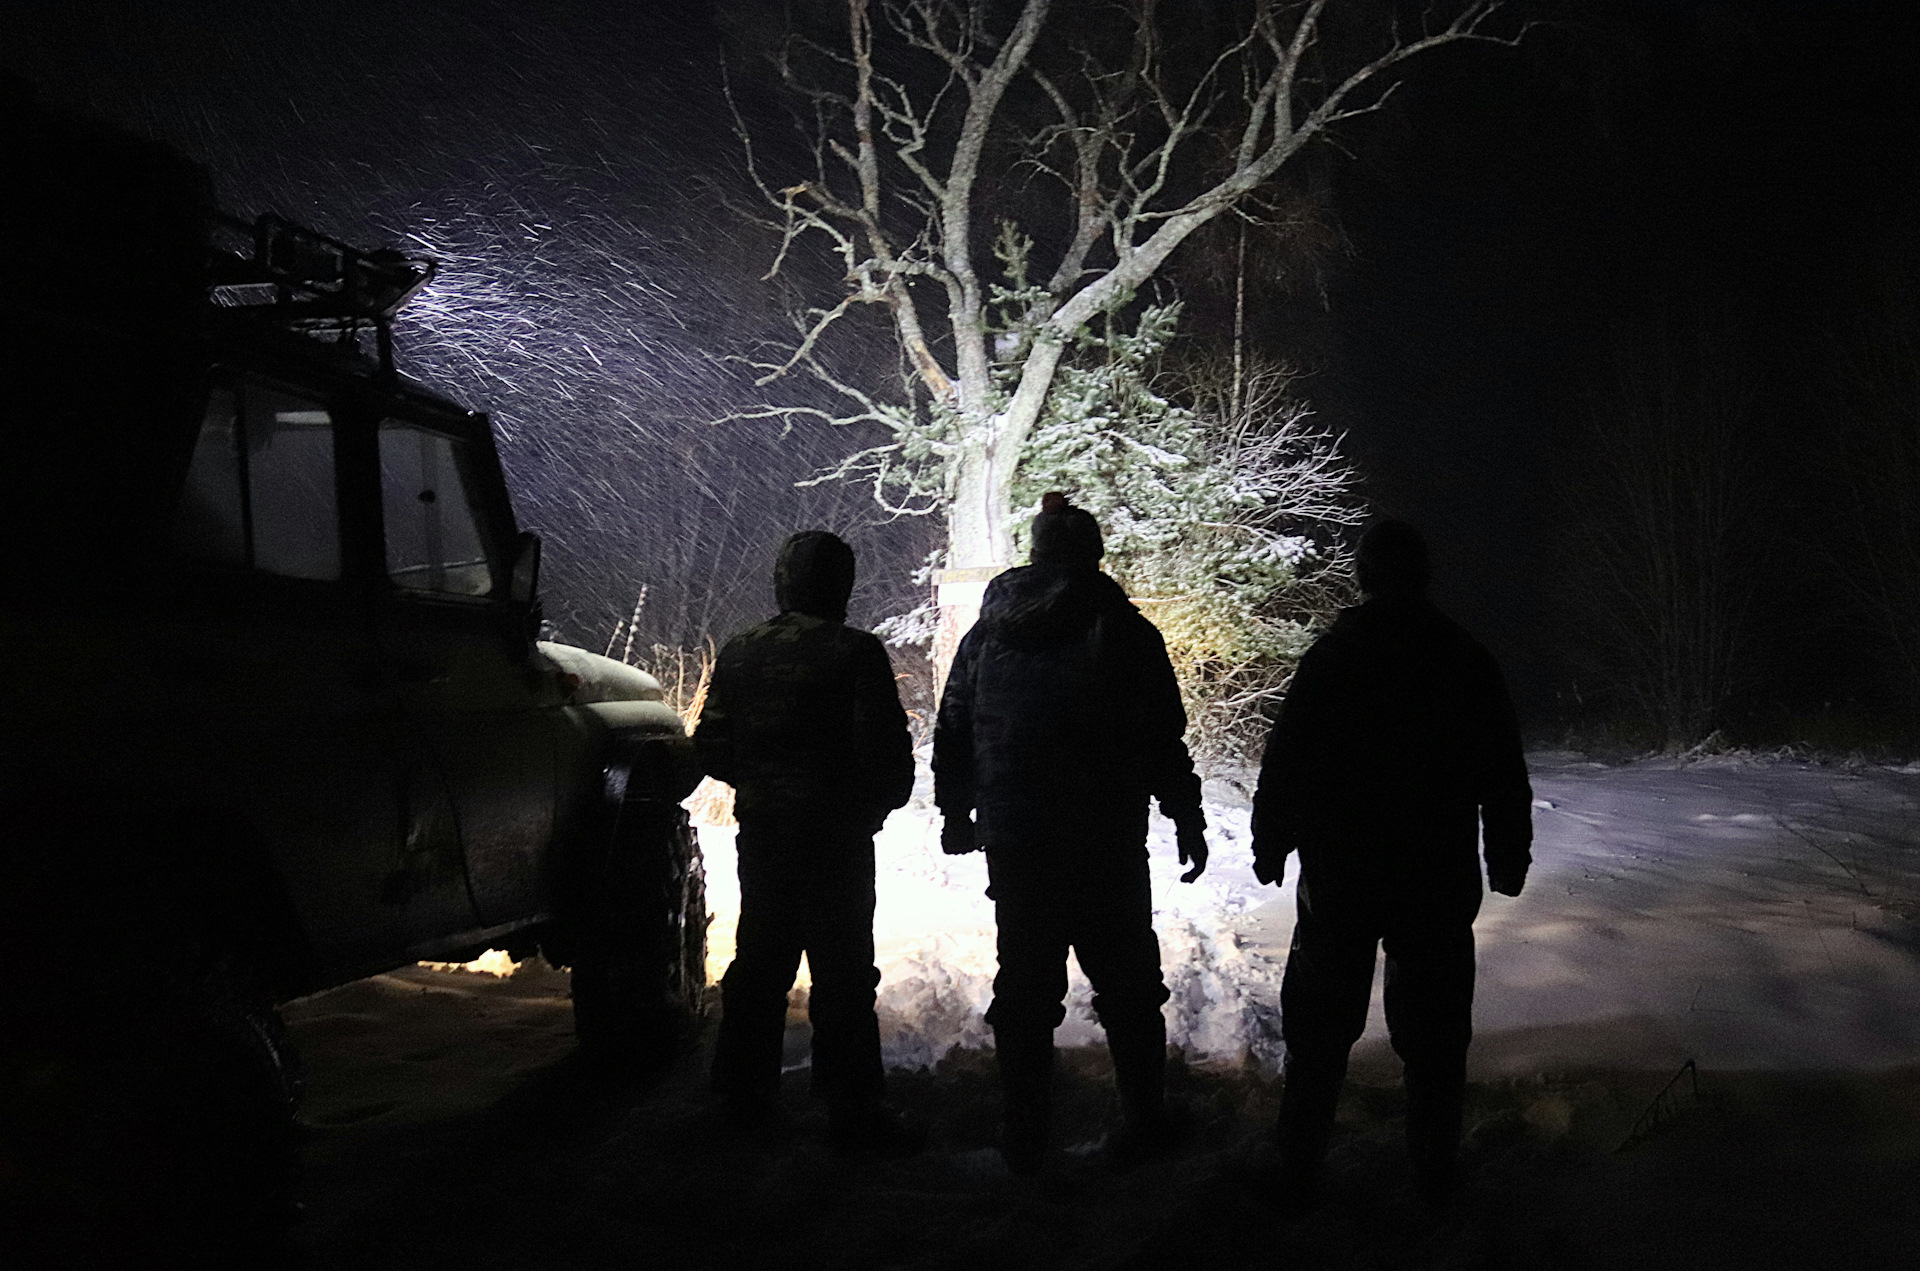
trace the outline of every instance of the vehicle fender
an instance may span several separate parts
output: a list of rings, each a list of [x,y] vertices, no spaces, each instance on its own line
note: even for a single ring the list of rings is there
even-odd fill
[[[568,685],[570,701],[576,704],[636,701],[663,702],[664,690],[659,680],[641,669],[602,655],[573,646],[543,641],[535,645],[537,655]]]
[[[611,797],[618,799],[652,799],[676,803],[690,795],[704,775],[695,751],[678,715],[662,701],[603,701],[576,708],[590,715],[609,737],[609,780],[620,788],[608,790]],[[624,776],[613,771],[624,768]]]

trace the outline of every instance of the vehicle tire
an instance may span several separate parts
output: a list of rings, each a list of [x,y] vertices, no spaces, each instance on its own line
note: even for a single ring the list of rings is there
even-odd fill
[[[578,1039],[594,1062],[626,1075],[657,1076],[669,1068],[704,1007],[706,926],[704,870],[696,838],[682,808],[664,801],[634,800],[622,806],[604,869],[581,912],[573,950],[572,989]]]
[[[707,934],[711,919],[706,908],[706,883],[703,857],[700,851],[696,832],[682,811],[676,832],[679,837],[674,858],[677,862],[674,886],[679,890],[678,919],[674,935],[678,950],[677,981],[672,987],[674,1000],[689,1022],[696,1021],[705,1015],[707,990]]]
[[[298,1066],[277,1014],[231,959],[188,945],[136,948],[122,944],[113,958],[95,949],[45,969],[37,985],[8,993],[0,1011],[0,1222],[12,1251],[0,1244],[0,1264],[56,1267],[149,1266],[169,1262],[214,1266],[280,1264],[292,1249],[296,1140],[291,1116],[299,1085]]]

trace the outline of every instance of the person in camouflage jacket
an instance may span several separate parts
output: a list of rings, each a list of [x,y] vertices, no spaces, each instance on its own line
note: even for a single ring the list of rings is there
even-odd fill
[[[714,1084],[743,1119],[775,1116],[787,1001],[803,952],[812,974],[813,1093],[829,1103],[829,1133],[838,1143],[904,1149],[916,1146],[920,1132],[881,1103],[884,1085],[875,1001],[879,977],[874,955],[875,867],[873,837],[890,811],[905,804],[913,786],[911,743],[888,654],[876,636],[844,625],[856,567],[852,550],[833,534],[808,530],[788,538],[774,571],[778,615],[730,638],[719,654],[694,741],[708,774],[734,787],[741,902],[735,957],[722,980],[723,1016],[716,1045]]]

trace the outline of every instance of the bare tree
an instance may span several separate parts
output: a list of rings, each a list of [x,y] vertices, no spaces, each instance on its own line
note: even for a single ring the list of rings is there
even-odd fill
[[[1657,310],[1617,341],[1608,376],[1593,394],[1584,467],[1561,492],[1566,544],[1561,580],[1570,603],[1572,653],[1622,704],[1638,712],[1672,750],[1699,741],[1715,726],[1746,667],[1748,624],[1761,580],[1766,485],[1755,420],[1762,376],[1743,334],[1730,320],[1692,305]]]
[[[1832,576],[1843,584],[1892,665],[1893,679],[1903,687],[1909,727],[1920,722],[1920,305],[1915,299],[1920,270],[1913,259],[1882,247],[1862,289],[1870,299],[1868,310],[1852,323],[1830,332],[1828,342],[1839,373],[1832,390],[1819,399],[1829,426],[1840,496],[1838,513],[1823,535],[1831,547]]]
[[[845,271],[838,301],[804,312],[793,347],[749,362],[763,388],[794,374],[810,375],[851,403],[844,413],[771,401],[731,417],[880,424],[892,438],[857,454],[834,474],[867,478],[894,512],[945,513],[948,566],[982,575],[1011,563],[1014,475],[1075,331],[1148,285],[1184,240],[1215,218],[1236,213],[1311,142],[1384,103],[1401,63],[1447,44],[1515,41],[1489,28],[1499,0],[1460,0],[1431,7],[1417,30],[1401,30],[1393,7],[1347,3],[1342,10],[1381,20],[1371,54],[1339,55],[1325,34],[1331,0],[1175,5],[1142,0],[1074,11],[1099,18],[1070,27],[1056,20],[1052,0],[996,6],[967,0],[846,0],[845,44],[794,33],[775,54],[783,85],[806,104],[811,164],[804,172],[772,172],[740,124],[752,179],[775,215],[764,219],[780,236],[770,278],[809,240],[827,246]],[[878,305],[889,315],[916,407],[833,371],[820,355],[832,326],[858,305]],[[1030,227],[1048,245],[1038,252],[999,209],[983,206],[982,190],[1014,169],[1030,180],[1020,199],[1047,183],[1060,197],[1049,224]],[[963,602],[942,617],[949,643],[977,612]]]

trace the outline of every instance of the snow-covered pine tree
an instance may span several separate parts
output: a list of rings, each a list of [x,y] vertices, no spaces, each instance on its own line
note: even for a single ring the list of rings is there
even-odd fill
[[[1289,394],[1290,368],[1259,358],[1235,385],[1230,355],[1182,359],[1171,352],[1180,313],[1178,304],[1146,306],[1132,324],[1110,311],[1096,327],[1082,328],[1067,353],[1014,477],[1015,539],[1024,557],[1026,524],[1046,490],[1062,490],[1101,521],[1107,544],[1106,565],[1164,634],[1185,695],[1194,749],[1209,760],[1245,760],[1258,755],[1268,717],[1302,653],[1346,594],[1351,562],[1336,532],[1363,517],[1353,472],[1332,435],[1312,423],[1308,407]]]

